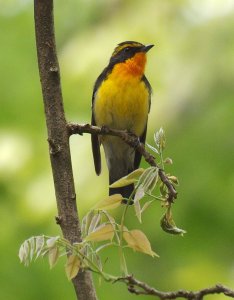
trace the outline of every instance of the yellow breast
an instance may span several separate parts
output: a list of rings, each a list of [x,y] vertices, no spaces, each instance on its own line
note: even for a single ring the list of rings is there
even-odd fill
[[[143,133],[147,120],[149,108],[149,91],[142,80],[140,75],[133,74],[126,69],[121,67],[121,64],[117,64],[114,68],[110,75],[103,82],[99,88],[95,96],[94,107],[95,120],[98,126],[102,126],[105,125],[109,127],[122,130],[126,129],[134,133],[139,136]]]

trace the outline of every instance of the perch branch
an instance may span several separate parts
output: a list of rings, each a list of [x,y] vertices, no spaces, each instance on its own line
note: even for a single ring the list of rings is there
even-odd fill
[[[160,168],[159,169],[159,175],[162,182],[167,186],[168,192],[168,202],[172,203],[177,197],[177,193],[173,185],[169,180],[162,169],[158,166],[155,160],[154,156],[147,152],[143,144],[139,142],[139,138],[135,135],[126,131],[121,130],[117,130],[105,127],[101,127],[94,126],[87,124],[83,125],[71,123],[70,122],[67,126],[69,135],[75,134],[79,134],[81,135],[84,133],[94,134],[101,135],[107,135],[118,136],[130,146],[139,151],[146,161],[146,162],[152,166]]]
[[[198,291],[191,291],[181,290],[169,292],[163,292],[156,289],[150,286],[145,283],[138,280],[131,275],[130,276],[117,278],[114,282],[119,282],[117,281],[123,282],[127,285],[129,292],[130,292],[137,295],[149,295],[158,297],[160,300],[167,299],[173,299],[182,298],[190,300],[202,300],[204,296],[215,294],[223,294],[228,297],[234,298],[234,291],[229,288],[225,286],[220,284],[216,284],[216,285],[211,287],[202,289]]]
[[[60,226],[64,237],[72,243],[81,241],[81,234],[76,202],[76,198],[71,161],[69,142],[69,136],[67,132],[63,103],[60,81],[59,65],[57,58],[54,31],[53,8],[53,0],[34,0],[34,10],[36,41],[39,71],[43,96],[48,136],[51,164],[53,175],[58,213],[56,220]],[[95,290],[93,286],[91,275],[89,271],[78,272],[78,274],[73,281],[73,284],[78,300],[96,300]]]

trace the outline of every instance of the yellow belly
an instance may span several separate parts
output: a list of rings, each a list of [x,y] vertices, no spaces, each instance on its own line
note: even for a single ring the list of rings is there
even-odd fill
[[[133,77],[129,78],[112,78],[110,77],[102,83],[95,96],[94,107],[95,120],[98,126],[106,126],[117,129],[122,130],[126,129],[134,133],[139,136],[143,133],[146,125],[149,108],[149,92],[145,85],[145,83],[138,78]]]

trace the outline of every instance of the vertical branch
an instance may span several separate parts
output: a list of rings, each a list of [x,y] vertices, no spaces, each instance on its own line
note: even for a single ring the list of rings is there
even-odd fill
[[[67,130],[67,125],[64,112],[62,95],[60,81],[59,66],[56,53],[56,48],[54,32],[53,11],[53,0],[34,0],[34,12],[37,50],[39,71],[43,96],[49,144],[51,165],[53,174],[54,183],[58,212],[57,222],[60,226],[64,237],[72,243],[81,241],[81,234],[76,203],[76,196],[75,192],[72,168],[69,141],[69,136]],[[73,283],[78,298],[79,295],[79,300],[96,300],[95,290],[93,286],[91,275],[88,271],[79,272]]]

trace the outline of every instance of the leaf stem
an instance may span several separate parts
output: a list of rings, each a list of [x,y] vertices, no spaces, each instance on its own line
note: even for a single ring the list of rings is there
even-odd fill
[[[159,196],[152,195],[151,193],[145,192],[145,194],[155,199],[156,200],[165,202],[168,201],[164,198],[162,198]]]
[[[119,250],[120,256],[121,270],[123,274],[123,276],[127,276],[128,274],[127,266],[124,254],[123,240],[123,236],[124,228],[125,219],[129,205],[132,200],[134,194],[136,190],[136,188],[134,188],[134,190],[128,199],[122,215],[120,229],[120,233]]]

